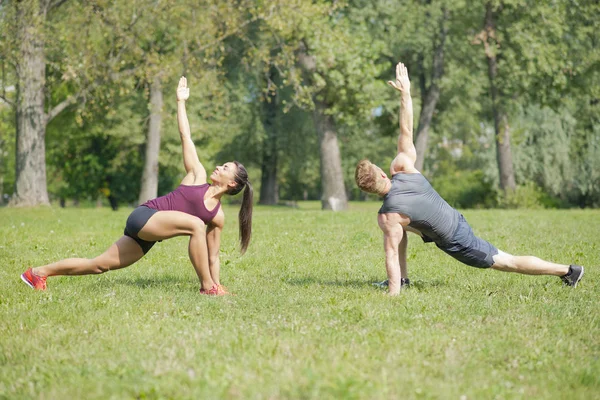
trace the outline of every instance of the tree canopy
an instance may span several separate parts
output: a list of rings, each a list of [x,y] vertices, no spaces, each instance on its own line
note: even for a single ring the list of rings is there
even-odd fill
[[[157,185],[150,193],[164,194],[178,185],[183,173],[175,113],[175,86],[180,75],[187,75],[192,94],[187,105],[193,136],[201,160],[210,167],[234,158],[245,164],[264,204],[305,199],[322,199],[324,208],[343,209],[346,199],[365,199],[354,183],[354,166],[365,157],[386,169],[395,152],[399,98],[384,83],[392,77],[398,60],[408,65],[415,108],[415,127],[420,169],[451,204],[461,207],[569,206],[600,207],[600,65],[599,34],[600,4],[596,1],[485,0],[319,1],[248,0],[156,1],[0,0],[0,199],[18,206],[109,198],[121,204],[136,204],[151,173]],[[151,133],[158,134],[158,142],[152,142]],[[157,104],[157,90],[163,100]]]

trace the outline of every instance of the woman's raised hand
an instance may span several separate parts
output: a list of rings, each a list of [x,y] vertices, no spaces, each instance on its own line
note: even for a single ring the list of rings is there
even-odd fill
[[[187,86],[187,79],[183,76],[182,76],[179,81],[178,87],[177,90],[177,101],[184,101],[188,99],[189,97],[189,89]]]

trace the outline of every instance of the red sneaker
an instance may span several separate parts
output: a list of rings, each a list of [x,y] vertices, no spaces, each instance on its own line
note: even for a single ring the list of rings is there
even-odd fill
[[[235,295],[231,293],[230,293],[227,288],[222,285],[218,284],[220,285],[217,285],[218,289],[219,292],[223,294],[221,295]]]
[[[21,279],[29,286],[33,289],[38,290],[46,290],[47,286],[46,285],[46,277],[42,277],[34,273],[30,267],[21,275]]]
[[[220,296],[228,294],[227,292],[223,290],[221,286],[216,284],[211,287],[212,288],[207,290],[205,289],[200,289],[200,294],[215,296]]]

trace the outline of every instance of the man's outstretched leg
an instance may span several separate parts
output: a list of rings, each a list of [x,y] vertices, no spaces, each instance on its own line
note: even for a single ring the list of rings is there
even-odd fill
[[[508,272],[514,272],[531,275],[554,275],[560,277],[564,283],[568,286],[576,287],[583,276],[584,272],[584,267],[577,265],[567,265],[552,263],[533,256],[514,256],[504,252],[500,251],[493,257],[494,263],[491,268]]]

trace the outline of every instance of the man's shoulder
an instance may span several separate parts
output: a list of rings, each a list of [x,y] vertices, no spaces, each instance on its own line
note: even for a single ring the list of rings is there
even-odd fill
[[[408,179],[412,178],[423,177],[424,179],[424,175],[415,169],[414,171],[398,171],[393,173],[392,176],[392,180],[396,177],[401,178],[408,178]]]
[[[414,163],[415,162],[412,157],[404,152],[399,152],[396,156],[392,162],[390,166],[390,171],[392,175],[399,172],[411,173],[416,172],[420,172],[415,168]]]

